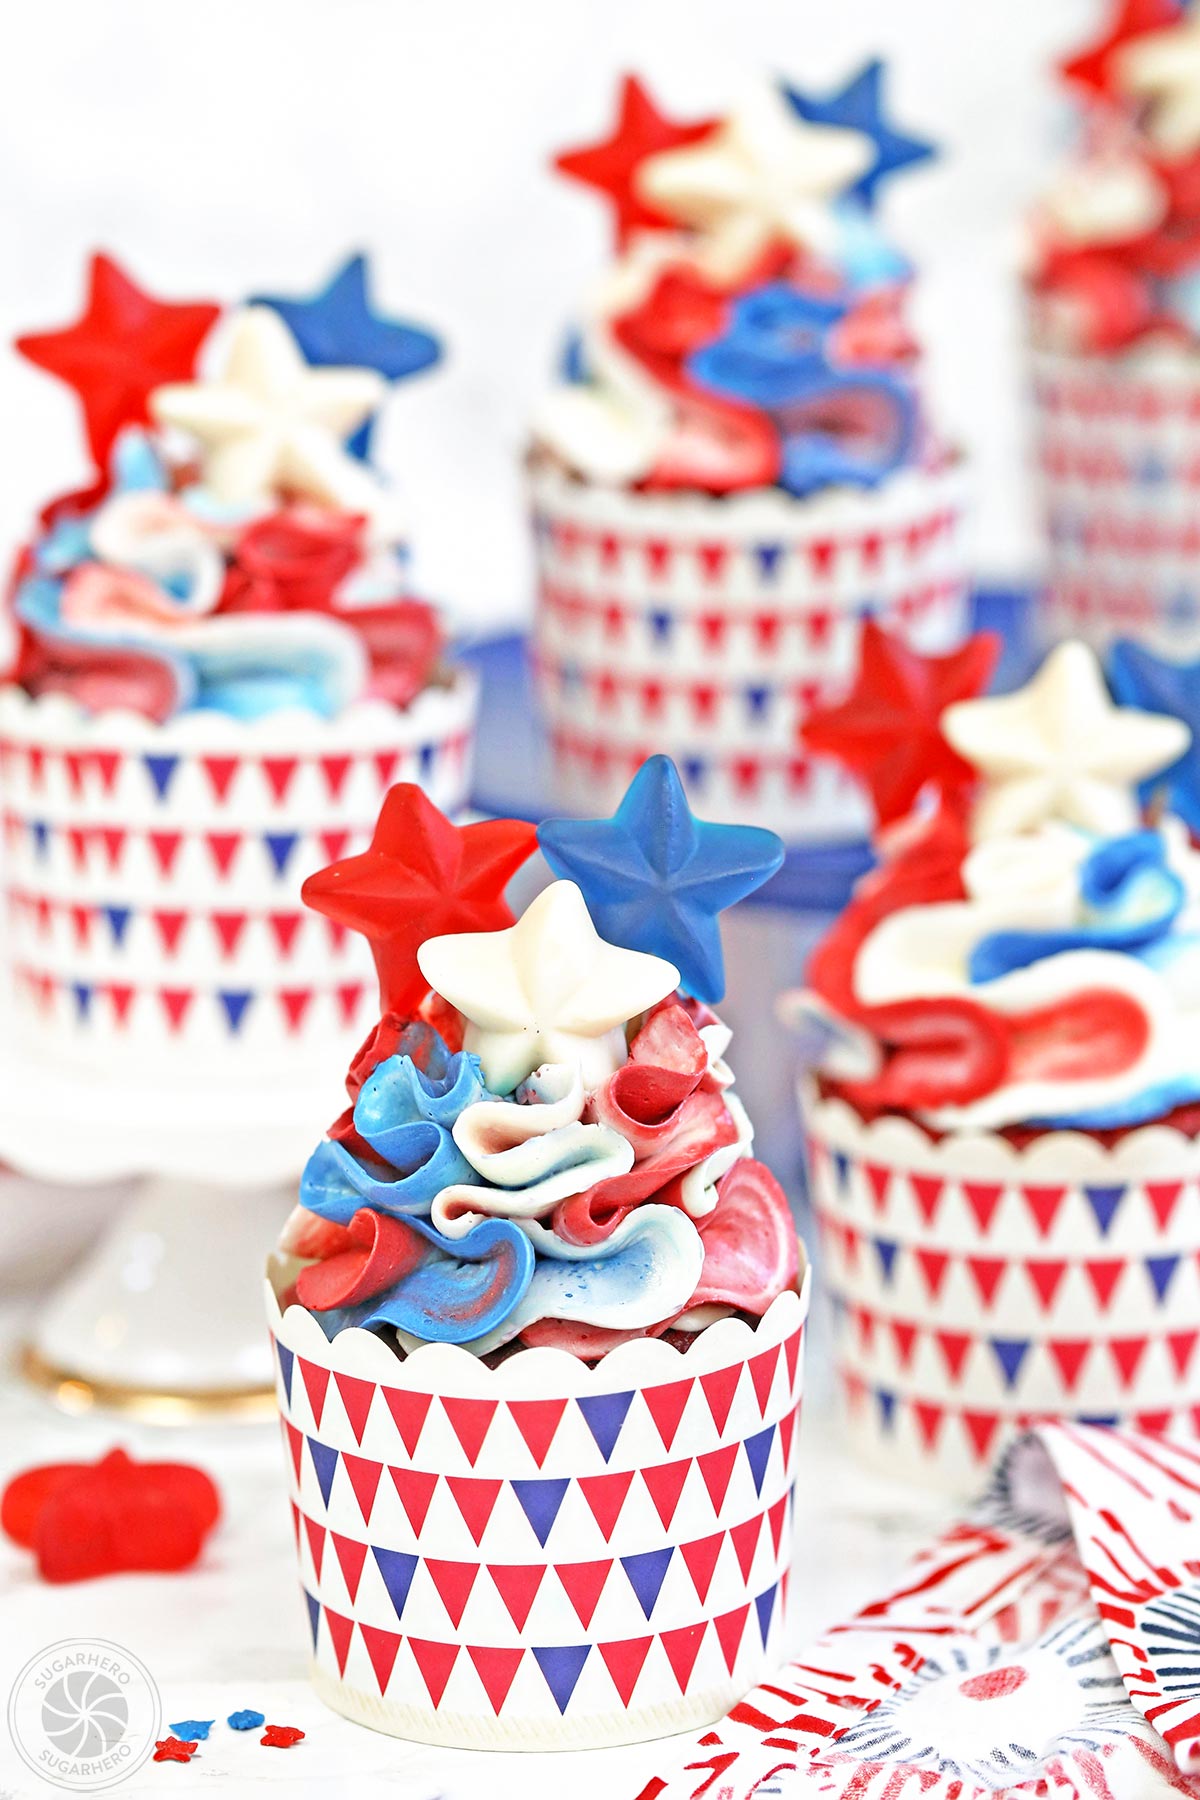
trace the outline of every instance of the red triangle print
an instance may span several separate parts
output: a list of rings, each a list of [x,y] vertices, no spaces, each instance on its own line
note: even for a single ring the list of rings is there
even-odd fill
[[[480,1570],[479,1564],[429,1558],[425,1560],[425,1566],[455,1629],[460,1626],[464,1610]]]
[[[547,1571],[546,1565],[509,1565],[487,1564],[487,1570],[518,1632],[524,1630],[532,1606]]]
[[[116,777],[121,765],[122,757],[120,753],[114,751],[94,750],[92,754],[92,760],[100,776],[101,783],[105,792],[111,795],[113,791]]]
[[[510,1415],[538,1468],[542,1468],[567,1404],[566,1398],[545,1400],[511,1401],[506,1403]]]
[[[796,1406],[779,1421],[778,1430],[783,1469],[786,1473],[789,1466],[793,1433],[800,1414],[800,1404],[798,1400]]]
[[[302,1515],[315,1577],[320,1580],[325,1542],[326,1528],[306,1515]]]
[[[77,870],[85,869],[87,863],[89,832],[86,828],[74,827],[67,827],[67,838],[72,860],[72,866]],[[13,844],[15,827],[15,840],[19,843],[21,835],[21,821],[16,819],[11,815],[6,815],[5,824],[9,834],[10,848]]]
[[[175,1035],[181,1030],[194,995],[190,990],[161,989],[159,995],[167,1020],[170,1032]]]
[[[341,1570],[351,1604],[355,1601],[368,1546],[358,1541],[330,1531],[338,1563]]]
[[[82,795],[85,758],[81,752],[64,752],[64,760],[69,790],[73,796],[78,797]],[[11,751],[11,746],[5,745],[0,753],[0,767],[6,766],[8,758],[7,753]]]
[[[930,1451],[934,1450],[945,1414],[943,1406],[927,1401],[919,1401],[914,1399],[911,1404],[920,1437],[925,1448]]]
[[[1061,1186],[1023,1186],[1020,1191],[1036,1227],[1043,1238],[1048,1237],[1054,1225],[1067,1190]]]
[[[1003,1259],[975,1257],[968,1256],[965,1259],[984,1307],[990,1309],[994,1302],[997,1289],[1008,1265]]]
[[[342,860],[351,834],[345,830],[328,830],[317,834],[324,856],[329,863]]]
[[[656,1511],[665,1531],[670,1528],[692,1460],[688,1458],[680,1461],[641,1470],[642,1478],[649,1492]]]
[[[386,787],[393,782],[399,760],[399,752],[395,750],[385,750],[374,754],[373,759],[380,784]]]
[[[311,1362],[301,1357],[297,1358],[310,1405],[315,1426],[320,1428],[329,1380],[329,1370]]]
[[[780,1346],[777,1344],[769,1349],[751,1358],[749,1362],[749,1368],[760,1415],[760,1419],[764,1416],[779,1359]]]
[[[1001,1184],[963,1182],[962,1187],[963,1195],[982,1235],[987,1236],[1004,1190]]]
[[[419,1539],[424,1526],[438,1478],[436,1474],[389,1465],[389,1470],[399,1498],[415,1537]]]
[[[932,1224],[946,1184],[937,1176],[910,1174],[908,1178],[915,1202],[922,1219],[927,1225]]]
[[[1135,1413],[1134,1423],[1137,1430],[1155,1434],[1162,1434],[1169,1430],[1173,1415],[1171,1409]]]
[[[289,1035],[294,1035],[301,1029],[304,1017],[313,998],[312,989],[288,989],[279,991],[278,996],[284,1014],[285,1024]]]
[[[580,1478],[578,1485],[606,1542],[610,1540],[614,1528],[623,1508],[634,1474],[633,1470]]]
[[[240,833],[208,833],[205,840],[217,874],[222,880],[227,878],[242,840]]]
[[[384,1465],[378,1462],[342,1451],[342,1462],[349,1477],[365,1523],[368,1527]]]
[[[1165,1230],[1171,1219],[1183,1188],[1183,1182],[1146,1182],[1145,1189],[1147,1199],[1159,1230]]]
[[[87,948],[90,942],[91,926],[94,914],[90,905],[78,905],[72,904],[69,908],[76,947]],[[164,939],[164,947],[170,954],[175,946]],[[182,922],[183,915],[179,915]]]
[[[381,1697],[386,1693],[401,1641],[400,1634],[387,1631],[381,1628],[360,1623],[359,1627],[378,1685]]]
[[[268,923],[281,956],[286,959],[291,956],[297,935],[304,921],[304,915],[298,912],[268,914]]]
[[[784,1352],[789,1384],[789,1389],[794,1389],[803,1335],[803,1326],[787,1339],[784,1344]]]
[[[1166,1334],[1166,1343],[1178,1376],[1182,1379],[1186,1376],[1200,1336],[1200,1332],[1194,1329]]]
[[[653,1640],[650,1636],[599,1644],[598,1648],[623,1705],[628,1708]]]
[[[470,1477],[447,1477],[446,1481],[464,1521],[476,1545],[481,1543],[501,1488],[502,1480]]]
[[[950,1379],[954,1382],[961,1380],[964,1364],[972,1341],[968,1334],[940,1331],[933,1334],[943,1357]]]
[[[498,1717],[525,1652],[522,1648],[514,1648],[467,1645],[468,1654],[476,1669],[494,1712]]]
[[[737,1442],[703,1454],[696,1459],[713,1507],[714,1514],[719,1515],[727,1493],[740,1446]]]
[[[1043,1310],[1048,1311],[1052,1306],[1066,1271],[1067,1265],[1065,1259],[1031,1259],[1024,1264],[1031,1283]]]
[[[228,796],[231,784],[241,765],[236,757],[213,757],[202,758],[201,762],[212,789],[214,797],[219,803],[224,803]]]
[[[1135,1378],[1148,1346],[1148,1337],[1143,1337],[1110,1340],[1108,1347],[1117,1374],[1119,1384],[1126,1392]]]
[[[109,870],[114,872],[118,869],[127,835],[126,829],[119,827],[98,827],[97,832],[105,853]]]
[[[714,1619],[714,1626],[728,1672],[732,1675],[749,1613],[749,1602]]]
[[[263,758],[262,763],[263,772],[272,795],[277,803],[282,804],[285,800],[298,766],[298,759],[294,757]]]
[[[147,837],[158,868],[164,878],[170,878],[182,841],[182,834],[178,832],[148,832]]]
[[[409,1636],[406,1641],[416,1661],[432,1703],[435,1708],[439,1707],[460,1649],[459,1644],[444,1644]]]
[[[187,915],[181,911],[154,911],[152,917],[166,955],[172,956],[177,953],[181,934],[187,921]]]
[[[247,923],[247,915],[243,913],[213,913],[212,924],[220,946],[222,956],[227,960],[235,954],[240,939]]]
[[[335,801],[340,798],[353,760],[347,755],[339,756],[323,756],[318,760],[326,786],[329,798]]]
[[[295,1500],[290,1500],[290,1504],[297,1555],[300,1548],[300,1529],[301,1515]]]
[[[447,1397],[441,1396],[441,1404],[470,1465],[474,1467],[499,1403],[493,1400]]]
[[[685,1694],[696,1662],[706,1628],[706,1620],[701,1622],[662,1633],[661,1640],[677,1682],[681,1694]]]
[[[999,1426],[1000,1420],[998,1414],[964,1411],[962,1416],[964,1425],[975,1453],[980,1460],[986,1460]]]
[[[724,1432],[740,1377],[742,1364],[735,1364],[700,1376],[700,1384],[716,1429],[720,1433]]]
[[[1075,1391],[1082,1369],[1092,1347],[1091,1340],[1050,1340],[1046,1346],[1058,1369],[1065,1389],[1068,1394]]]
[[[779,1557],[789,1494],[785,1493],[768,1510],[767,1517],[770,1528],[775,1556]]]
[[[1112,1300],[1114,1292],[1127,1266],[1122,1258],[1086,1260],[1084,1266],[1101,1310],[1107,1310]]]
[[[702,576],[709,581],[715,581],[720,579],[724,571],[729,555],[729,545],[722,541],[697,545]]]
[[[337,951],[342,949],[348,938],[349,934],[348,927],[337,921],[326,918],[324,922],[330,942],[331,948]]]
[[[362,983],[340,984],[335,990],[339,1010],[340,1022],[344,1025],[350,1025],[363,997],[364,987]],[[487,1403],[495,1405],[499,1403]]]
[[[887,1167],[864,1162],[861,1167],[871,1193],[875,1212],[880,1215],[885,1210],[892,1176],[892,1171]]]
[[[296,1485],[300,1485],[300,1476],[301,1458],[304,1440],[301,1431],[288,1420],[283,1420],[288,1448],[290,1452],[295,1477]]]
[[[351,1619],[335,1612],[326,1606],[323,1610],[326,1623],[334,1650],[339,1674],[344,1676],[354,1626]]]
[[[384,1388],[381,1391],[410,1458],[415,1456],[427,1415],[432,1402],[432,1396],[404,1389]]]
[[[850,1303],[850,1314],[856,1334],[859,1347],[864,1353],[870,1353],[874,1346],[876,1317],[865,1305]]]
[[[554,1565],[555,1571],[584,1630],[589,1630],[600,1597],[613,1566],[612,1559],[586,1562]]]
[[[940,1293],[949,1261],[947,1253],[914,1247],[914,1255],[931,1299],[937,1298]]]
[[[763,1515],[757,1515],[732,1528],[729,1534],[744,1581],[748,1582],[759,1540],[763,1521]]]
[[[642,1396],[653,1420],[664,1449],[669,1452],[679,1425],[686,1403],[694,1385],[694,1378],[643,1389]]]
[[[917,1335],[917,1327],[911,1323],[892,1319],[890,1327],[895,1346],[897,1358],[902,1368],[908,1369],[911,1363]]]
[[[710,1535],[681,1546],[680,1551],[701,1605],[705,1603],[715,1568],[726,1534],[721,1530]]]

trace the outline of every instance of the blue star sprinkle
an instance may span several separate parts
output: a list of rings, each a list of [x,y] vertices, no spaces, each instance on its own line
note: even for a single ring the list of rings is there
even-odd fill
[[[1182,757],[1167,769],[1151,777],[1140,789],[1143,800],[1165,786],[1171,809],[1179,815],[1193,832],[1200,831],[1200,660],[1190,663],[1175,663],[1159,657],[1131,641],[1121,640],[1113,646],[1110,659],[1110,681],[1119,704],[1178,718],[1192,731],[1192,742]]]
[[[871,139],[875,149],[875,161],[849,192],[873,208],[878,185],[899,170],[936,156],[936,146],[898,131],[883,119],[883,62],[874,58],[838,93],[825,99],[816,99],[781,83],[784,95],[797,114],[809,123],[854,130]]]
[[[185,1742],[195,1742],[207,1740],[214,1720],[185,1720],[170,1724],[170,1731],[179,1739]]]
[[[265,1724],[265,1713],[253,1710],[247,1709],[234,1712],[228,1716],[227,1723],[233,1729],[239,1731],[255,1730]]]
[[[636,774],[613,818],[605,820],[548,820],[538,830],[539,845],[554,874],[578,883],[598,931],[612,943],[664,957],[679,968],[682,988],[701,1002],[716,1003],[724,995],[724,971],[718,913],[756,890],[778,870],[785,856],[782,841],[771,831],[742,825],[716,825],[693,817],[675,764],[659,754],[649,759]]]
[[[368,263],[362,254],[355,254],[337,271],[325,287],[307,300],[267,295],[253,297],[251,304],[268,306],[277,312],[294,336],[307,362],[314,367],[341,366],[371,368],[390,381],[399,381],[420,372],[439,361],[442,346],[433,335],[413,325],[381,316],[370,304]],[[348,448],[365,459],[370,447],[370,422],[352,437]]]

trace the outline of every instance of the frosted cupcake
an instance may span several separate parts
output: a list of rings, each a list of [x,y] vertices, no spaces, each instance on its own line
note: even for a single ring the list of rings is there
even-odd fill
[[[1200,1070],[1196,1055],[1196,974],[1200,967],[1200,861],[1183,824],[1154,802],[1144,816],[1136,791],[1178,760],[1189,734],[1177,720],[1112,705],[1091,651],[1071,642],[1054,651],[1026,690],[997,698],[966,697],[988,671],[935,664],[903,687],[902,714],[887,728],[881,694],[864,690],[823,723],[827,745],[860,746],[874,705],[876,738],[889,728],[922,745],[926,780],[915,772],[906,817],[882,777],[871,785],[895,810],[880,837],[880,862],[811,959],[808,993],[791,1002],[823,1042],[802,1094],[827,1284],[837,1305],[839,1362],[853,1440],[876,1463],[954,1485],[972,1484],[1008,1432],[1041,1415],[1184,1427],[1200,1398],[1197,1350]]]
[[[590,298],[555,385],[534,418],[531,476],[539,576],[535,637],[539,680],[557,774],[571,804],[598,809],[612,803],[650,748],[670,751],[692,796],[711,816],[769,824],[787,839],[860,836],[866,822],[857,796],[831,765],[813,765],[797,740],[806,712],[843,690],[855,666],[861,615],[870,611],[929,649],[955,642],[965,627],[961,471],[924,407],[918,351],[904,318],[912,271],[878,226],[878,190],[893,173],[930,156],[930,147],[895,130],[884,116],[882,65],[873,61],[838,94],[821,100],[785,86],[767,88],[731,116],[676,123],[662,115],[638,80],[627,76],[612,137],[557,158],[562,172],[606,194],[616,213],[615,261]]]
[[[1034,362],[1036,476],[1045,524],[1047,572],[1044,625],[1048,640],[1073,632],[1102,647],[1117,635],[1133,635],[1160,648],[1194,650],[1200,642],[1200,535],[1192,515],[1200,467],[1200,68],[1198,24],[1170,0],[1114,7],[1101,39],[1063,65],[1062,74],[1080,110],[1079,145],[1042,198],[1033,218],[1028,287]]]
[[[436,341],[371,310],[362,258],[354,258],[311,300],[265,300],[230,309],[152,300],[104,256],[95,257],[86,312],[72,327],[19,340],[21,353],[77,390],[96,474],[89,487],[50,502],[16,567],[10,602],[17,649],[0,690],[0,791],[3,795],[9,959],[19,1028],[36,1046],[96,1071],[139,1066],[155,1079],[240,1081],[239,1069],[337,1067],[371,1016],[370,981],[361,946],[301,912],[301,876],[369,835],[383,792],[398,775],[420,782],[452,812],[465,802],[475,705],[473,683],[446,661],[444,631],[433,608],[409,595],[396,501],[368,460],[370,428],[392,381],[436,359]]]
[[[730,1036],[711,1007],[724,986],[716,914],[777,868],[782,850],[768,832],[704,825],[690,816],[672,765],[654,758],[611,821],[546,824],[540,843],[557,879],[513,922],[502,893],[536,843],[533,828],[502,820],[454,828],[411,786],[390,792],[370,851],[311,878],[305,897],[328,916],[369,934],[379,967],[382,1017],[349,1074],[350,1106],[311,1157],[268,1287],[316,1689],[334,1708],[378,1729],[437,1742],[518,1749],[629,1741],[716,1717],[770,1666],[782,1619],[805,1290],[786,1197],[752,1152],[752,1131],[724,1057]]]

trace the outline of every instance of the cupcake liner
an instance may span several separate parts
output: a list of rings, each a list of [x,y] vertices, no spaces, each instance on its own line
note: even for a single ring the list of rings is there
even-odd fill
[[[462,1349],[433,1344],[400,1361],[380,1339],[353,1329],[329,1344],[314,1318],[295,1305],[281,1315],[274,1293],[288,1272],[277,1268],[267,1289],[292,1512],[316,1691],[334,1710],[375,1729],[428,1742],[476,1748],[542,1750],[633,1742],[714,1721],[766,1674],[782,1655],[808,1284],[779,1296],[754,1329],[733,1319],[710,1326],[685,1353],[650,1338],[616,1349],[594,1369],[560,1351],[525,1350],[492,1369]]]
[[[1200,1145],[1171,1127],[1153,1126],[1128,1131],[1112,1150],[1078,1131],[1044,1132],[1022,1150],[992,1132],[955,1133],[935,1144],[910,1121],[888,1117],[867,1124],[842,1101],[818,1098],[807,1084],[802,1093],[813,1202],[820,1231],[825,1285],[834,1306],[837,1362],[846,1395],[848,1433],[865,1459],[893,1473],[957,1488],[976,1486],[1003,1441],[1036,1417],[1141,1424],[1200,1417]]]
[[[298,892],[307,873],[366,845],[386,789],[397,780],[417,781],[451,814],[466,803],[477,698],[475,677],[459,671],[447,688],[428,690],[404,713],[378,702],[362,703],[331,722],[293,711],[246,723],[213,713],[185,714],[161,726],[128,712],[91,717],[62,695],[32,699],[13,685],[0,690],[0,830],[3,840],[4,945],[16,1025],[36,1045],[80,1066],[133,1068],[152,1057],[157,1080],[174,1065],[189,1082],[202,1072],[205,1058],[227,1079],[232,1056],[283,1065],[351,1050],[369,1026],[375,991],[370,954],[360,939],[303,909]]]
[[[1040,352],[1033,357],[1034,455],[1046,544],[1046,586],[1042,619],[1048,639],[1080,636],[1102,650],[1116,636],[1133,635],[1148,646],[1178,654],[1200,646],[1200,359],[1182,350],[1159,349],[1150,354],[1117,358]]]
[[[961,639],[967,623],[962,473],[958,467],[904,471],[874,493],[839,493],[801,502],[776,489],[720,498],[696,494],[653,495],[588,485],[542,463],[531,475],[538,576],[534,653],[539,689],[556,764],[560,803],[600,813],[616,805],[633,770],[656,750],[675,758],[694,803],[711,818],[768,825],[790,838],[862,836],[869,816],[860,791],[834,764],[807,757],[798,734],[810,709],[842,695],[855,670],[862,619],[870,614],[926,650],[943,650]]]

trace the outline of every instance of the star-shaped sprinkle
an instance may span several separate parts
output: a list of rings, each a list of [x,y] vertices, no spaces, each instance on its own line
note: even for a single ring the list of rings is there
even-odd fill
[[[862,133],[874,145],[874,161],[849,192],[873,209],[879,185],[896,172],[937,155],[935,145],[899,132],[884,119],[884,65],[880,59],[873,59],[836,94],[824,99],[815,99],[785,84],[782,91],[798,115],[811,124],[846,128]]]
[[[428,984],[469,1020],[463,1047],[479,1056],[488,1088],[499,1094],[507,1094],[544,1062],[579,1066],[585,1089],[594,1090],[626,1060],[623,1026],[673,991],[680,977],[676,967],[656,956],[611,945],[597,934],[580,889],[571,881],[557,881],[538,895],[518,922],[506,931],[435,937],[422,945],[417,958]]]
[[[1156,146],[1170,159],[1186,158],[1200,149],[1200,21],[1194,11],[1164,29],[1142,35],[1119,50],[1114,67],[1124,90],[1149,105],[1145,126]]]
[[[636,183],[637,172],[648,157],[694,144],[713,131],[718,121],[711,118],[687,124],[676,124],[660,112],[645,87],[635,76],[626,75],[622,82],[618,119],[608,140],[560,153],[555,159],[555,167],[572,178],[609,196],[614,208],[617,244],[622,249],[635,229],[670,227],[671,218],[638,193]]]
[[[199,1741],[207,1740],[215,1720],[187,1720],[171,1723],[170,1730],[177,1738],[185,1740],[194,1740],[192,1747]]]
[[[1187,748],[1190,733],[1180,721],[1112,705],[1093,651],[1075,641],[1062,644],[1049,655],[1032,681],[1015,694],[962,702],[943,713],[941,729],[952,746],[986,777],[972,816],[972,835],[976,840],[1023,831],[1055,819],[1101,835],[1117,835],[1137,828],[1139,813],[1133,789],[1145,777],[1175,762]]]
[[[665,958],[679,969],[681,987],[698,999],[711,1004],[723,998],[725,983],[718,914],[760,887],[781,866],[785,848],[775,833],[755,827],[706,823],[693,816],[673,761],[659,754],[642,765],[611,820],[546,820],[538,831],[539,845],[553,872],[578,884],[596,927],[609,941]]]
[[[1175,663],[1159,657],[1135,643],[1120,640],[1112,649],[1110,663],[1111,680],[1116,699],[1122,704],[1181,720],[1191,733],[1191,742],[1182,756],[1144,786],[1143,799],[1149,798],[1156,787],[1164,786],[1171,809],[1185,821],[1193,833],[1200,833],[1200,660],[1189,663]]]
[[[377,513],[383,491],[362,464],[344,449],[344,441],[378,408],[386,386],[376,371],[364,368],[309,368],[282,318],[268,307],[250,307],[237,317],[228,336],[223,372],[211,381],[159,387],[149,401],[155,419],[187,431],[203,445],[205,482],[219,500],[233,505],[269,503],[287,494],[307,495],[350,512]]]
[[[259,1711],[251,1709],[243,1709],[228,1715],[227,1723],[233,1730],[242,1731],[256,1729],[265,1724],[265,1714]]]
[[[195,1741],[183,1741],[173,1735],[161,1740],[156,1740],[153,1762],[168,1762],[189,1763],[199,1747]]]
[[[1180,19],[1178,0],[1117,0],[1109,25],[1103,37],[1061,64],[1061,72],[1065,79],[1100,97],[1108,97],[1114,92],[1114,82],[1118,75],[1117,58],[1126,46],[1145,35],[1163,30]]]
[[[428,938],[450,933],[499,931],[514,920],[503,894],[510,879],[536,848],[536,828],[520,821],[493,820],[458,826],[451,823],[416,784],[397,784],[386,795],[369,849],[312,874],[303,885],[302,898],[316,911],[363,934],[370,943],[380,981],[382,1011],[410,1017],[429,991],[417,963],[417,951]]]
[[[441,344],[431,333],[407,323],[382,316],[371,304],[368,261],[363,254],[352,254],[322,289],[306,300],[272,295],[256,296],[250,304],[269,307],[279,314],[297,342],[307,363],[312,367],[351,366],[375,370],[388,382],[401,381],[435,364],[441,355]],[[355,454],[365,457],[369,449],[370,423],[361,426],[350,443]]]
[[[262,1746],[288,1748],[305,1738],[304,1731],[296,1727],[268,1724],[263,1736],[259,1741]]]
[[[814,710],[803,724],[803,743],[816,752],[834,757],[862,781],[870,794],[879,826],[885,826],[906,815],[927,783],[946,795],[971,784],[974,768],[945,740],[940,721],[946,707],[981,695],[991,677],[999,654],[1000,640],[990,633],[977,634],[956,650],[942,655],[924,655],[886,633],[873,618],[863,626],[858,673],[849,694],[839,704]]]
[[[148,423],[148,396],[164,383],[190,380],[201,344],[219,316],[220,308],[212,303],[163,303],[143,291],[105,254],[95,254],[90,263],[87,307],[76,323],[53,332],[26,334],[15,340],[18,351],[30,361],[67,383],[79,396],[90,451],[98,468],[106,467],[117,433],[126,425]]]
[[[833,243],[837,231],[830,204],[865,175],[875,156],[870,140],[855,130],[807,124],[775,89],[767,88],[755,103],[736,112],[701,143],[651,157],[637,172],[637,193],[681,224],[702,233],[701,258],[706,269],[731,278],[750,267],[778,240],[816,251]]]

